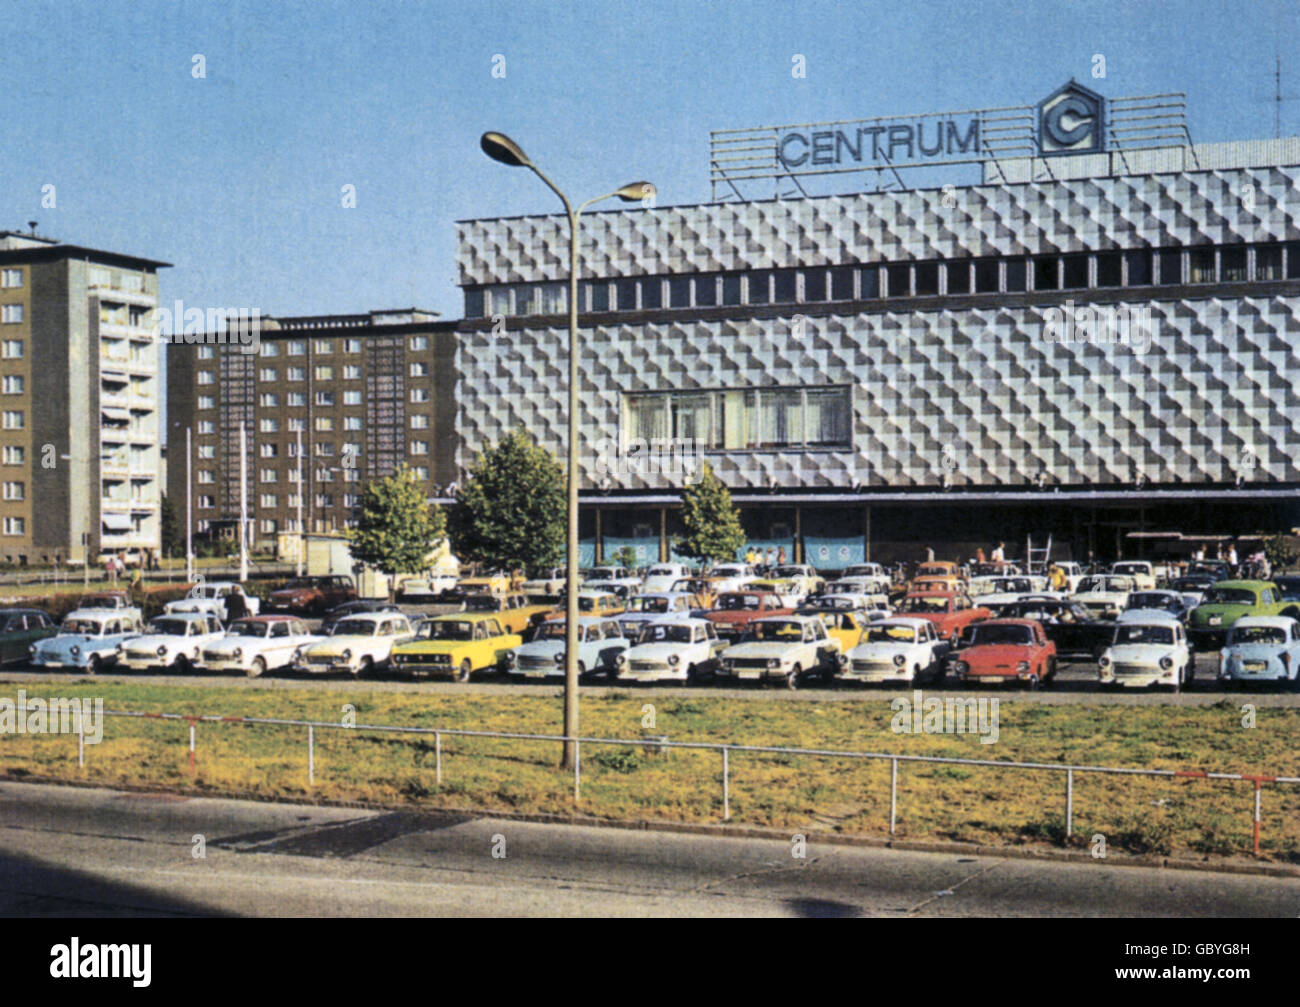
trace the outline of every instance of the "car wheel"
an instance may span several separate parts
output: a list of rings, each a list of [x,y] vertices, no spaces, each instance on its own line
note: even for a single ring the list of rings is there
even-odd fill
[[[192,669],[192,665],[188,657],[183,654],[179,654],[173,663],[172,667],[172,671],[179,674],[189,673]]]
[[[350,673],[354,679],[365,677],[370,677],[373,673],[374,663],[371,657],[367,656],[361,659],[356,668]]]
[[[1038,675],[1034,673],[1027,681],[1026,686],[1029,691],[1037,691],[1040,686],[1040,679]]]
[[[258,657],[251,664],[246,672],[247,677],[260,677],[266,673],[266,664],[264,658]]]
[[[102,669],[102,661],[98,654],[92,654],[89,658],[84,672],[89,675],[97,675]]]
[[[469,682],[472,674],[472,664],[469,658],[463,659],[454,676],[454,680],[459,683],[465,683]]]
[[[799,680],[802,673],[801,665],[796,664],[786,678],[786,687],[790,690],[796,690],[799,684]]]
[[[687,666],[685,677],[678,683],[684,687],[695,685],[698,681],[698,672],[694,663]]]

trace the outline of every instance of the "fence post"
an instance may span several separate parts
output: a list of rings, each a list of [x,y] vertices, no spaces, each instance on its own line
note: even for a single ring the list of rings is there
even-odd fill
[[[192,718],[189,722],[189,766],[191,775],[196,775],[196,723]]]
[[[891,782],[890,805],[890,836],[894,835],[896,830],[897,783],[898,759],[895,757],[891,759]]]
[[[441,787],[442,779],[442,764],[441,741],[441,733],[435,730],[435,751],[436,781],[437,785]]]
[[[730,816],[729,805],[729,750],[727,746],[722,746],[723,789],[724,805],[724,822],[729,820]]]
[[[78,706],[76,720],[78,743],[78,758],[79,768],[85,769],[85,752],[84,729],[81,710]]]
[[[580,755],[580,742],[574,739],[574,796],[575,804],[580,801],[580,766],[581,762]]]
[[[308,759],[309,785],[314,785],[314,725],[308,725]]]
[[[1066,807],[1065,823],[1066,829],[1066,838],[1072,837],[1072,817],[1073,795],[1073,768],[1067,770]]]
[[[1261,796],[1261,781],[1255,780],[1254,805],[1253,840],[1253,848],[1254,854],[1257,858],[1260,853]]]

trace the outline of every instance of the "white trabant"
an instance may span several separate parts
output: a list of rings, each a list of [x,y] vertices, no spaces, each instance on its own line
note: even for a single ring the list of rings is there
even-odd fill
[[[448,595],[455,590],[458,584],[458,576],[448,573],[432,573],[426,576],[412,576],[401,581],[397,593],[405,602],[418,602],[426,600],[432,601]]]
[[[1080,582],[1077,590],[1070,595],[1071,599],[1083,605],[1099,618],[1106,619],[1115,619],[1127,606],[1130,594],[1137,589],[1134,580],[1126,575],[1101,574],[1085,576]]]
[[[246,615],[258,615],[260,608],[260,600],[247,593],[239,583],[227,581],[199,583],[192,587],[185,598],[169,602],[164,605],[164,612],[168,614],[176,613],[199,612],[215,616],[223,621],[228,613],[226,599],[232,594],[243,595]]]
[[[642,590],[642,580],[632,571],[620,566],[599,566],[590,570],[582,580],[580,590],[585,591],[589,590],[616,593],[622,596]]]
[[[841,658],[837,677],[840,681],[869,683],[884,682],[902,682],[917,683],[924,679],[934,681],[942,677],[946,659],[951,650],[951,643],[938,634],[931,620],[896,617],[877,622],[867,627],[859,644]]]
[[[225,630],[217,616],[201,613],[171,613],[158,616],[151,620],[145,633],[118,645],[117,667],[135,671],[161,668],[179,672],[187,672],[199,665],[203,649],[223,637]]]
[[[324,640],[323,636],[310,633],[303,620],[290,615],[244,617],[232,623],[224,637],[205,647],[200,660],[202,670],[213,672],[238,672],[250,677],[259,677],[268,671],[290,667],[297,649]]]
[[[842,577],[836,580],[825,582],[819,593],[830,595],[837,594],[878,595],[888,598],[890,583],[889,578],[864,577]]]
[[[642,588],[643,593],[659,593],[668,592],[677,580],[691,577],[691,571],[685,564],[677,563],[659,563],[653,565],[646,571],[645,578]]]
[[[867,578],[879,579],[889,583],[890,579],[890,574],[881,564],[872,562],[854,564],[847,567],[842,571],[840,579]]]
[[[1122,623],[1117,625],[1111,645],[1099,657],[1099,680],[1102,684],[1129,687],[1146,687],[1162,685],[1180,689],[1194,678],[1194,666],[1184,626],[1174,617],[1154,617],[1148,620]]]
[[[1297,688],[1300,684],[1300,623],[1285,616],[1246,616],[1238,619],[1231,628],[1220,656],[1218,679],[1222,686],[1232,682],[1270,682]]]
[[[703,611],[695,595],[684,592],[656,592],[632,596],[627,600],[625,612],[617,617],[625,637],[631,640],[636,639],[642,626],[665,616],[678,614],[685,615]]]
[[[30,662],[34,667],[80,669],[92,675],[117,663],[119,645],[142,634],[144,625],[135,608],[82,608],[70,612],[65,618],[58,634],[39,640],[29,648]]]
[[[346,673],[356,678],[388,667],[394,645],[410,642],[416,634],[405,614],[390,612],[367,612],[347,616],[334,625],[330,636],[313,643],[299,646],[293,656],[294,672],[312,674]]]
[[[634,644],[616,656],[617,679],[622,682],[676,681],[682,684],[693,684],[716,672],[718,655],[726,646],[726,642],[718,638],[714,624],[706,620],[679,614],[661,617],[642,626]]]
[[[1132,577],[1136,590],[1145,591],[1154,591],[1157,587],[1157,576],[1156,571],[1152,563],[1145,561],[1119,561],[1111,564],[1110,573],[1115,575]]]
[[[720,657],[720,674],[738,681],[783,682],[789,689],[795,689],[808,677],[815,675],[829,681],[837,671],[841,647],[840,642],[829,636],[824,622],[819,616],[768,616],[752,622],[743,640],[723,651]]]
[[[709,569],[705,575],[710,579],[715,594],[720,594],[744,590],[757,578],[757,574],[751,565],[741,563],[718,564]]]
[[[1042,590],[1042,586],[1035,586],[1035,579],[1024,575],[988,575],[975,578],[969,583],[968,592],[972,599],[978,598],[978,604],[983,606],[1007,604],[1020,600],[1023,596],[1036,593]]]

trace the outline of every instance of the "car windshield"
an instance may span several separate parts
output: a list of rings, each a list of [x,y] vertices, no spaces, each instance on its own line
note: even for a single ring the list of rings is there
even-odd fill
[[[752,594],[727,594],[720,597],[717,602],[715,608],[719,610],[758,610],[760,606],[760,597]]]
[[[637,640],[637,644],[670,643],[690,643],[692,639],[692,627],[675,624],[652,625],[643,628]]]
[[[970,627],[969,646],[1002,645],[1025,646],[1033,644],[1033,632],[1028,626],[988,624],[982,624]]]
[[[1249,626],[1247,627],[1236,627],[1231,631],[1229,643],[1234,645],[1247,644],[1283,644],[1287,642],[1285,630],[1279,627],[1263,626]]]
[[[920,613],[945,613],[949,611],[949,599],[945,597],[909,596],[904,599],[899,608],[899,612]]]
[[[473,640],[473,625],[470,621],[450,620],[434,620],[425,623],[421,633],[421,638],[434,641],[456,641],[461,642]]]
[[[591,572],[587,579],[595,581],[608,580],[615,579],[615,571],[607,569],[598,569]]]
[[[478,595],[480,596],[471,596],[465,600],[465,610],[469,612],[497,612],[501,607],[497,598],[492,596]]]
[[[230,629],[228,635],[233,636],[256,637],[264,637],[268,634],[269,628],[269,624],[247,621],[238,621]]]
[[[651,613],[666,613],[669,608],[669,599],[662,597],[643,596],[630,599],[628,607],[630,612]]]
[[[101,635],[102,629],[102,623],[92,619],[71,619],[64,621],[63,632],[95,636]]]
[[[1079,586],[1079,593],[1100,592],[1123,592],[1131,590],[1132,586],[1131,580],[1124,577],[1102,576],[1092,576],[1081,579]]]
[[[1032,585],[1027,579],[1021,578],[998,577],[991,579],[992,591],[999,593],[1028,593],[1033,590]]]
[[[1253,605],[1256,600],[1254,592],[1247,589],[1219,588],[1211,588],[1206,591],[1205,604]]]
[[[1131,624],[1121,626],[1116,630],[1115,645],[1139,645],[1144,644],[1167,645],[1174,643],[1174,630],[1170,627]]]
[[[752,629],[755,639],[761,641],[777,641],[802,640],[803,626],[799,621],[781,621],[760,621],[753,624]]]
[[[187,635],[188,621],[181,619],[156,619],[150,624],[152,633],[159,635],[166,635],[183,636]]]
[[[290,580],[282,590],[298,590],[311,589],[317,586],[314,582],[307,580]]]
[[[335,624],[330,634],[340,636],[346,635],[371,636],[375,634],[378,623],[370,620],[345,618]]]
[[[648,572],[648,576],[655,576],[659,577],[668,576],[674,576],[679,572],[671,567],[651,567]]]
[[[591,612],[595,610],[598,599],[602,605],[607,604],[607,600],[603,598],[599,599],[591,596],[579,596],[578,600],[580,611],[587,612]]]
[[[566,623],[562,620],[557,620],[545,623],[540,627],[534,640],[557,640],[562,641],[566,639]],[[580,639],[582,634],[582,630],[580,626]]]
[[[1130,596],[1127,608],[1131,610],[1142,609],[1161,609],[1176,611],[1181,607],[1180,599],[1175,595],[1169,595],[1152,592],[1142,592]]]
[[[778,566],[773,572],[775,576],[784,578],[805,576],[806,572],[804,568],[799,566],[788,565],[786,566]]]
[[[1149,566],[1144,563],[1119,563],[1114,565],[1112,572],[1116,574],[1130,575],[1137,574],[1145,574],[1150,572]]]
[[[742,576],[745,572],[742,567],[730,566],[719,566],[712,569],[712,575],[718,577],[729,577]]]
[[[904,643],[908,644],[916,642],[916,631],[913,627],[897,625],[874,625],[867,631],[865,641],[871,643]]]

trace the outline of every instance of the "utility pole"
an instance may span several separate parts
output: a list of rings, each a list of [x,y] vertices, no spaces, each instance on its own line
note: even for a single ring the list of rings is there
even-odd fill
[[[296,576],[301,577],[303,573],[303,563],[306,531],[303,525],[303,490],[302,467],[302,433],[300,428],[296,433],[297,485],[297,527],[299,535],[297,553],[297,559]]]
[[[186,499],[186,559],[187,563],[186,572],[186,581],[192,583],[194,579],[194,558],[192,546],[193,515],[192,510],[192,488],[193,484],[192,467],[193,452],[192,447],[192,428],[187,426],[186,435],[186,466],[187,476]]]
[[[241,583],[247,582],[248,576],[247,481],[247,451],[246,426],[241,419],[240,428],[240,573],[239,579]]]

